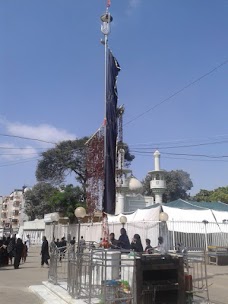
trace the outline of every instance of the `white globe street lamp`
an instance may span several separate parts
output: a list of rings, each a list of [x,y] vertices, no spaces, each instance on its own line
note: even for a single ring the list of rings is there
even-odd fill
[[[77,218],[80,219],[84,218],[86,216],[86,212],[85,208],[81,207],[79,207],[75,209],[74,213]]]
[[[167,222],[169,217],[168,218],[168,214],[164,212],[161,212],[159,216],[159,220],[162,222]]]
[[[80,243],[80,229],[81,219],[82,219],[86,216],[86,212],[85,208],[81,207],[79,207],[75,209],[74,213],[78,220],[78,226],[79,224],[78,229],[78,255],[80,251],[80,249],[79,251]]]
[[[124,229],[124,226],[127,222],[127,217],[125,216],[121,216],[119,220],[123,227]]]

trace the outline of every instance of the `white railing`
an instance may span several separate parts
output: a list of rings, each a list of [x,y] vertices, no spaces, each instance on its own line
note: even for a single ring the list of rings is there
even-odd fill
[[[181,244],[189,249],[194,251],[197,250],[207,249],[208,246],[228,246],[228,224],[218,223],[209,223],[205,225],[203,223],[193,222],[169,221],[168,223],[162,223],[153,221],[145,221],[141,222],[129,222],[124,225],[127,232],[130,242],[136,232],[141,238],[144,249],[146,245],[145,240],[146,238],[150,239],[152,247],[157,246],[158,235],[162,235],[165,240],[167,248],[172,250],[176,248],[177,244]],[[45,234],[48,240],[51,241],[54,233],[55,239],[64,237],[68,239],[78,236],[78,224],[70,225],[63,225],[59,224],[54,226],[50,225],[46,225]],[[86,241],[93,241],[98,242],[102,236],[102,223],[82,223],[80,233]],[[109,223],[109,233],[114,232],[117,240],[120,235],[120,230],[122,227],[122,223]]]

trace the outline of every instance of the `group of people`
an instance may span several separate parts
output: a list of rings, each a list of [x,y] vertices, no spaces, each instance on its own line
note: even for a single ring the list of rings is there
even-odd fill
[[[22,238],[15,234],[7,237],[3,237],[0,241],[0,266],[13,265],[15,269],[18,269],[21,262],[25,262],[28,254],[29,242],[29,240],[28,235],[26,239],[23,244]]]
[[[58,248],[59,252],[59,262],[63,262],[62,261],[65,256],[65,254],[67,247],[67,242],[64,236],[63,238],[62,236],[61,241],[58,237],[55,241],[55,238],[51,244],[51,248],[50,250],[52,250],[53,246],[52,248],[53,244],[55,248]],[[41,267],[43,267],[45,263],[48,267],[49,266],[49,262],[50,256],[49,251],[49,244],[45,236],[44,235],[42,239],[41,254]],[[83,237],[84,236],[81,236],[80,243],[80,247],[83,252],[83,246],[85,246],[85,241]],[[76,241],[74,236],[73,239],[69,241],[70,245],[75,245]]]
[[[130,244],[130,242],[125,228],[121,228],[120,232],[120,236],[118,240],[116,238],[115,240],[115,235],[114,233],[110,233],[110,238],[111,248],[116,249],[133,250],[133,251],[142,253],[143,252],[150,254],[154,252],[155,251],[162,253],[163,253],[164,249],[164,242],[162,236],[158,237],[158,244],[156,247],[152,247],[150,239],[146,239],[146,246],[144,250],[143,248],[141,238],[139,234],[134,234],[134,236],[131,242]]]
[[[128,251],[132,250],[133,251],[141,253],[146,253],[150,254],[156,252],[164,253],[163,240],[162,236],[158,237],[158,243],[156,247],[152,247],[150,239],[146,239],[146,246],[144,250],[143,248],[141,238],[139,234],[135,234],[131,242],[130,242],[125,228],[121,228],[119,240],[115,239],[115,234],[111,232],[109,236],[110,246],[113,249],[122,249]],[[43,236],[43,240],[41,250],[41,266],[45,265],[50,266],[48,260],[50,259],[49,250],[49,245],[47,240],[45,236]],[[58,248],[60,254],[59,257],[59,261],[61,262],[65,255],[65,252],[67,248],[67,242],[64,236],[60,239],[55,240],[52,242],[52,246],[54,245],[55,248]],[[84,248],[86,243],[82,235],[79,242],[80,252],[83,252],[83,248]],[[73,249],[76,242],[75,237],[68,241]],[[101,238],[100,246],[102,247],[102,240]]]

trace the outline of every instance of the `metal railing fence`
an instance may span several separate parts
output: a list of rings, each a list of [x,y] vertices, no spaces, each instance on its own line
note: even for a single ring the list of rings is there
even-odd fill
[[[70,251],[68,246],[61,247],[57,247],[53,241],[50,245],[50,262],[48,276],[48,280],[54,284],[58,284],[63,286],[65,284],[65,286],[68,279],[68,263]]]
[[[201,303],[202,298],[205,303],[210,303],[209,292],[208,280],[207,267],[207,258],[208,260],[207,253],[204,251],[200,252],[193,252],[184,254],[185,271],[186,275],[185,282],[186,295],[187,299],[187,303]]]
[[[117,250],[113,250],[88,248],[84,248],[82,252],[76,252],[75,258],[69,260],[68,285],[68,291],[73,298],[81,298],[90,303],[92,303],[92,299],[96,298],[101,303],[134,303],[134,295],[133,297],[134,284],[135,256],[121,255],[121,252]]]
[[[125,224],[125,227],[130,240],[131,240],[136,232],[141,236],[143,246],[145,249],[145,239],[147,238],[151,240],[151,244],[153,247],[157,245],[158,236],[162,233],[168,249],[174,249],[177,243],[182,243],[185,247],[194,249],[205,249],[206,245],[211,246],[228,246],[228,224],[224,223],[209,223],[205,226],[203,223],[190,221],[186,222],[180,221],[168,221],[166,224],[154,221],[144,221],[142,222],[130,222]],[[93,241],[98,242],[102,233],[102,223],[95,223],[91,224],[81,223],[81,234],[85,240],[90,242]],[[55,234],[56,238],[61,238],[64,236],[68,239],[78,235],[78,225],[62,225],[60,224],[55,226]],[[109,233],[114,232],[117,239],[118,239],[122,225],[119,223],[111,223],[109,226]],[[51,225],[47,225],[45,232],[47,239],[52,240],[53,228]]]

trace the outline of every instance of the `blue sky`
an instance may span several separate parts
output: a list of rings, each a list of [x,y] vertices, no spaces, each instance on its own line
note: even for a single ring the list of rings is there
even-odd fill
[[[228,128],[227,124],[228,96],[228,64],[225,64],[167,101],[152,109],[156,105],[221,64],[228,59],[228,0],[222,0],[163,0],[112,0],[110,11],[114,19],[109,44],[122,69],[118,79],[119,104],[124,104],[126,109],[124,119],[124,139],[137,157],[132,164],[134,175],[140,179],[144,178],[148,171],[153,170],[153,153],[156,148],[160,148],[162,169],[171,170],[182,169],[190,173],[194,186],[191,192],[193,194],[202,189],[211,189],[228,184],[228,158],[210,158],[210,156],[228,156]],[[24,184],[31,186],[36,182],[35,175],[38,153],[54,145],[43,142],[31,141],[2,135],[30,137],[52,142],[90,135],[101,126],[104,115],[104,51],[100,41],[102,37],[100,30],[100,16],[105,10],[105,0],[19,0],[0,1],[0,134],[0,195],[7,195],[16,188],[21,188]],[[145,114],[136,119],[141,113]]]

